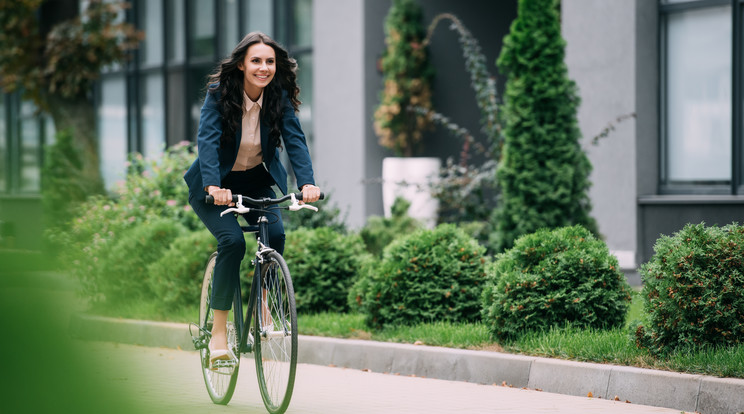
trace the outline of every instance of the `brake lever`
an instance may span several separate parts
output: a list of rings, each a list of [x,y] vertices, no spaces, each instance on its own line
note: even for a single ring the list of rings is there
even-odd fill
[[[302,209],[309,209],[316,212],[319,211],[317,207],[306,204],[299,204],[299,202],[296,198],[294,193],[290,194],[292,204],[287,207],[291,211],[298,211]]]
[[[242,203],[242,195],[238,195],[238,200],[235,206],[236,207],[229,208],[224,210],[220,215],[221,217],[225,215],[226,214],[233,212],[240,214],[244,214],[249,213],[251,209],[247,207],[245,207]]]

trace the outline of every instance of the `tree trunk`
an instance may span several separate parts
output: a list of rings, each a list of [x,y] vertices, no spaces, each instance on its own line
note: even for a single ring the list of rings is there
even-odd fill
[[[105,193],[105,188],[100,169],[96,124],[95,106],[87,98],[65,98],[57,96],[48,96],[49,109],[57,131],[68,130],[73,138],[73,144],[80,157],[81,162],[80,179],[84,183],[89,195]]]

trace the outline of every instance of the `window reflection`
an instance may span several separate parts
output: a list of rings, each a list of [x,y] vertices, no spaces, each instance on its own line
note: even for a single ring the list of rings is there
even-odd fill
[[[294,7],[293,11],[294,21],[292,44],[293,48],[307,47],[311,45],[312,41],[312,0],[294,0]]]
[[[228,56],[234,47],[239,41],[241,37],[239,33],[238,24],[238,0],[223,0],[222,7],[221,23],[220,24],[222,41],[220,52],[220,58]]]
[[[215,7],[214,0],[190,0],[190,9],[192,10],[189,21],[190,25],[189,42],[191,56],[197,58],[201,57],[208,58],[212,58],[215,51],[215,14],[214,16]]]
[[[309,142],[311,139],[313,129],[312,120],[312,105],[313,99],[312,76],[312,55],[308,54],[303,54],[296,57],[298,65],[298,82],[300,89],[300,93],[299,98],[302,102],[298,116],[302,125],[304,131]]]
[[[247,0],[246,5],[244,8],[246,15],[243,20],[248,23],[244,34],[255,31],[260,31],[272,37],[274,37],[272,2],[271,0]]]
[[[731,179],[731,56],[731,6],[686,11],[669,15],[667,23],[667,101],[668,178],[672,181],[692,181],[725,182]]]
[[[184,0],[166,0],[167,9],[166,16],[167,16],[168,38],[167,57],[169,62],[181,62],[185,60],[185,15]]]
[[[20,186],[19,190],[22,192],[40,192],[40,176],[41,164],[40,160],[41,144],[40,140],[41,136],[39,117],[36,114],[36,107],[31,103],[27,101],[21,103],[20,120],[20,136],[21,140],[20,145]]]
[[[116,182],[123,179],[126,173],[125,164],[127,160],[128,149],[127,144],[127,128],[126,105],[125,80],[123,76],[118,75],[108,77],[101,82],[101,103],[98,110],[99,128],[99,151],[101,171],[107,189],[114,189]]]
[[[165,142],[164,98],[163,89],[164,89],[163,80],[163,76],[159,74],[151,74],[144,77],[141,83],[141,87],[140,96],[142,104],[141,110],[142,128],[142,152],[144,156],[151,158],[159,158],[163,153]]]
[[[142,29],[145,33],[145,39],[140,43],[139,51],[141,62],[146,65],[153,65],[162,63],[163,57],[162,20],[162,2],[158,1],[148,1],[140,3],[139,13]]]

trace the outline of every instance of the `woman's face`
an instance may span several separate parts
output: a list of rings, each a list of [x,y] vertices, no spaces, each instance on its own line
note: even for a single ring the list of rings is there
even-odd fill
[[[261,43],[255,43],[248,48],[244,60],[238,64],[238,68],[244,73],[244,88],[248,96],[254,100],[258,99],[263,89],[270,83],[274,76],[276,71],[276,64],[275,51],[271,46]]]

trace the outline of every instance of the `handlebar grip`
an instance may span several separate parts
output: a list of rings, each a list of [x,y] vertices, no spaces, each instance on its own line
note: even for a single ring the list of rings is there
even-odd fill
[[[208,204],[214,204],[214,197],[210,195],[206,195],[205,198],[205,203]],[[233,195],[232,198],[232,202],[236,202],[238,201],[238,197],[237,195]]]
[[[303,194],[300,192],[294,194],[297,200],[302,201],[303,199]],[[322,192],[321,191],[319,198],[319,200],[324,200],[325,196],[326,195]]]
[[[206,195],[205,198],[205,203],[208,204],[214,204],[214,197],[210,195]],[[233,194],[232,198],[232,202],[236,203],[238,200],[238,195]],[[296,197],[298,200],[302,200],[302,193],[295,193]],[[322,191],[319,198],[319,200],[324,200],[325,196],[325,195]]]

